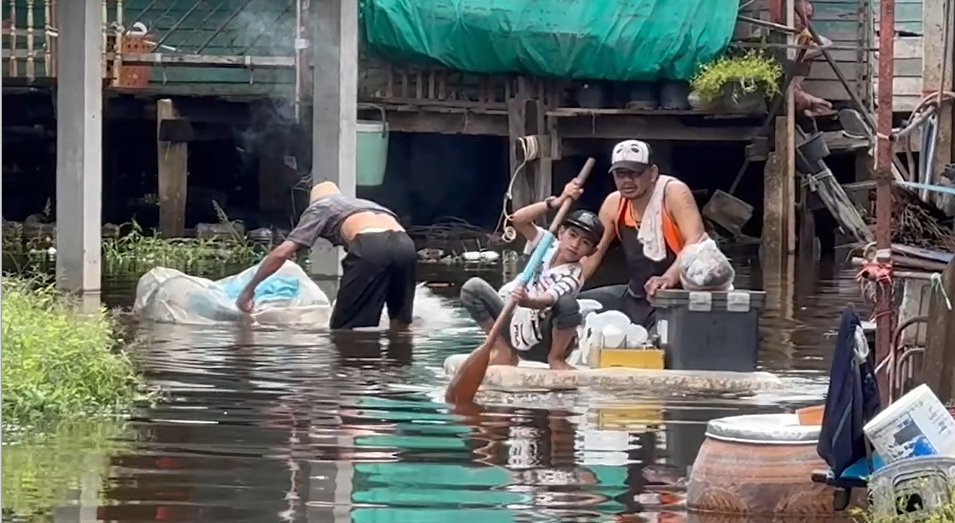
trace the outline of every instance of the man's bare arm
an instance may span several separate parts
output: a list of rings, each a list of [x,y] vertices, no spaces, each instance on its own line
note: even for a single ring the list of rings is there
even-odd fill
[[[600,208],[598,215],[604,227],[604,233],[594,252],[589,256],[581,259],[581,264],[583,268],[582,279],[584,281],[588,280],[596,271],[613,241],[615,239],[616,231],[614,224],[616,210],[620,200],[620,196],[619,192],[614,192],[607,196]]]
[[[287,240],[271,251],[261,263],[252,278],[244,289],[246,293],[253,294],[258,285],[281,268],[285,261],[291,259],[299,249],[299,245],[293,242]]]

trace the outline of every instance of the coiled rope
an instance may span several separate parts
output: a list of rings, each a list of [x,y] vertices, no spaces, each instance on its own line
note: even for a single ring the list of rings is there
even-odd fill
[[[517,235],[516,229],[512,225],[512,213],[511,206],[513,199],[513,189],[514,183],[518,176],[524,169],[527,163],[540,158],[540,149],[539,142],[536,136],[531,135],[518,138],[517,142],[522,154],[521,161],[512,174],[502,204],[502,211],[495,231],[500,231],[502,240],[506,243],[513,242]]]

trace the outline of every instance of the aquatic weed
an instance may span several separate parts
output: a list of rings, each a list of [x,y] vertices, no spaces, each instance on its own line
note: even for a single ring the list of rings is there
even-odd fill
[[[140,382],[129,359],[119,346],[118,326],[114,317],[102,307],[87,313],[78,301],[56,291],[50,282],[35,278],[2,276],[2,340],[3,354],[2,377],[2,404],[5,428],[14,425],[33,425],[54,419],[113,414],[128,408],[137,397]]]
[[[207,239],[189,238],[165,239],[155,235],[147,235],[136,222],[132,222],[131,232],[123,236],[104,240],[103,245],[104,265],[109,269],[126,271],[140,269],[149,269],[160,266],[186,271],[241,265],[246,266],[253,265],[262,259],[266,253],[265,248],[248,240],[238,233],[223,239]]]

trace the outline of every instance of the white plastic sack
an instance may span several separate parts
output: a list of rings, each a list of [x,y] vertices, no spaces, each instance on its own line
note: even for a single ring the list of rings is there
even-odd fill
[[[238,274],[214,281],[199,277],[187,275],[177,270],[160,267],[153,269],[141,277],[137,285],[133,311],[145,319],[152,321],[185,324],[209,324],[237,321],[245,315],[235,306],[235,299],[257,269],[257,265]],[[329,299],[298,265],[287,260],[283,266],[256,289],[254,319],[261,324],[292,326],[327,326],[331,308]]]
[[[237,321],[246,316],[235,307],[235,299],[257,270],[257,265],[238,274],[215,281],[185,274],[177,270],[161,267],[153,269],[141,277],[137,285],[133,311],[145,320],[190,325],[205,325]],[[254,318],[261,325],[324,328],[328,326],[333,304],[315,282],[310,279],[302,268],[293,262],[287,260],[282,268],[256,288]],[[453,312],[446,301],[419,283],[415,295],[414,327],[427,330],[442,331],[458,326],[461,321]],[[390,321],[384,309],[379,327],[387,327]]]
[[[704,241],[686,246],[680,254],[679,264],[682,287],[687,290],[696,291],[721,291],[732,290],[735,277],[735,271],[727,257],[721,252],[715,241],[708,237]]]

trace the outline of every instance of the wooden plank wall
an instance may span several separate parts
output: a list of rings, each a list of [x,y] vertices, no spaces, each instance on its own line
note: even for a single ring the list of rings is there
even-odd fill
[[[922,91],[922,79],[923,25],[922,0],[896,0],[894,76],[893,112],[910,112],[920,98]],[[877,35],[879,16],[879,1],[873,0],[873,30]],[[873,54],[874,73],[873,78],[874,88],[877,88],[878,81],[877,54]]]
[[[867,37],[865,29],[869,13],[867,7],[871,0],[811,0],[814,7],[813,25],[819,33],[833,41],[833,46],[849,48],[830,51],[839,69],[847,79],[852,89],[866,102],[871,99],[872,93],[868,81],[871,64],[870,55],[863,51]],[[840,102],[849,100],[850,96],[839,80],[835,72],[822,55],[813,60],[811,73],[804,83],[804,87],[808,92],[831,101]],[[753,2],[745,1],[741,14],[769,21],[771,17],[769,11],[770,0],[757,0]]]
[[[840,70],[863,101],[871,100],[871,92],[869,84],[871,62],[870,57],[863,49],[866,44],[866,36],[865,32],[868,0],[811,0],[814,7],[813,25],[820,34],[830,39],[835,47],[850,47],[858,50],[837,49],[830,51]],[[839,80],[835,72],[822,55],[813,60],[811,73],[804,84],[805,89],[814,95],[833,101],[845,101],[850,99],[849,94]]]

